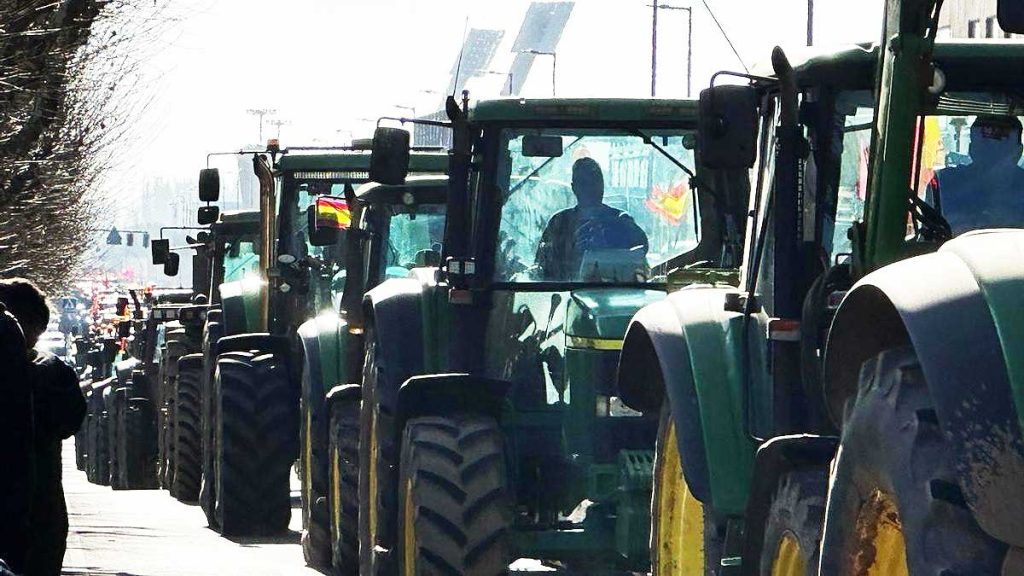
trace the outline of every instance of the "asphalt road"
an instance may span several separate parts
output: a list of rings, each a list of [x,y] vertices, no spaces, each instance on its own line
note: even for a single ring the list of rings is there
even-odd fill
[[[320,573],[305,566],[299,542],[301,519],[297,492],[293,491],[293,511],[290,533],[280,538],[236,541],[223,538],[207,527],[205,516],[197,505],[185,505],[170,497],[166,491],[114,491],[109,488],[88,483],[84,473],[75,468],[73,440],[63,445],[64,484],[69,513],[70,530],[63,574],[80,576],[270,576],[315,575]]]

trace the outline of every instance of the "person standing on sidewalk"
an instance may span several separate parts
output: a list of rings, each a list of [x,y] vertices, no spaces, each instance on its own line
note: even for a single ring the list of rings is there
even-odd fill
[[[0,475],[0,569],[0,576],[11,574],[3,570],[9,569],[16,573],[24,572],[28,547],[34,468],[32,387],[27,385],[31,366],[25,353],[26,347],[24,335],[17,320],[0,301],[0,399],[0,458],[6,470]]]
[[[32,491],[28,555],[25,572],[26,576],[60,576],[68,531],[68,521],[61,476],[61,442],[75,433],[81,425],[86,411],[86,404],[74,370],[54,355],[36,351],[35,346],[40,336],[45,332],[49,319],[49,311],[44,293],[30,281],[18,278],[0,281],[0,299],[19,322],[24,333],[28,356],[32,364],[29,375],[33,395],[34,437],[34,475]]]

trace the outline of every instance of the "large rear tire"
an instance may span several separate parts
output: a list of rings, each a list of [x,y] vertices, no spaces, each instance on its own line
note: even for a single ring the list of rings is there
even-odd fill
[[[296,456],[298,435],[298,397],[289,382],[286,366],[271,354],[237,353],[218,360],[219,378],[216,383],[215,449],[216,517],[221,532],[228,536],[262,536],[287,532],[291,514],[289,475]]]
[[[302,374],[301,429],[301,445],[302,499],[303,530],[301,541],[305,560],[309,566],[323,567],[331,565],[331,520],[328,499],[329,481],[328,458],[328,436],[329,416],[325,409],[325,395],[320,382],[312,383],[308,362]]]
[[[410,420],[404,428],[399,478],[399,544],[395,553],[402,576],[430,575],[495,576],[506,574],[510,561],[509,535],[511,530],[512,500],[506,470],[502,432],[494,418],[474,415],[456,415],[448,417],[423,417]]]
[[[679,452],[674,421],[666,399],[661,410],[655,457],[651,517],[651,548],[652,572],[654,576],[689,576],[695,574],[718,574],[724,545],[724,525],[716,519],[709,506],[705,506],[692,495],[683,473],[683,463]]]
[[[362,399],[360,413],[359,468],[359,536],[360,574],[366,576],[391,576],[395,571],[391,552],[397,537],[397,469],[399,456],[392,431],[393,417],[390,408],[383,400],[381,386],[387,382],[384,373],[385,367],[381,360],[372,324],[367,326],[366,337],[367,344],[362,377]]]
[[[127,440],[124,428],[124,415],[129,392],[128,388],[115,382],[107,398],[108,445],[110,466],[110,487],[115,490],[122,490],[128,487],[122,471],[124,449],[124,445]]]
[[[330,530],[333,570],[337,576],[357,576],[359,572],[359,539],[358,535],[359,511],[359,437],[360,401],[356,399],[348,402],[335,402],[330,406],[329,475]]]
[[[146,398],[137,397],[129,399],[125,417],[125,429],[126,441],[122,472],[128,489],[152,489],[158,487],[157,476],[157,457],[155,411],[151,402]]]
[[[952,458],[939,424],[921,367],[912,348],[888,350],[865,362],[861,371],[858,396],[846,422],[830,486],[821,556],[821,573],[841,576],[874,574],[927,576],[999,573],[1007,547],[982,532],[967,506],[952,467]]]
[[[198,501],[202,470],[201,401],[200,397],[203,362],[203,354],[189,354],[179,358],[175,390],[174,431],[173,444],[174,464],[171,480],[171,494],[182,502],[191,503]]]
[[[202,453],[202,476],[199,499],[201,507],[211,527],[218,529],[215,510],[216,496],[215,468],[214,431],[215,400],[214,383],[218,377],[216,372],[217,360],[217,342],[222,334],[221,323],[209,320],[204,327],[203,338],[203,377],[200,398],[201,403]]]
[[[106,486],[110,486],[110,461],[109,438],[109,417],[106,411],[99,408],[95,416],[96,426],[94,427],[95,441],[95,456],[94,460],[95,478],[94,482],[99,485]]]

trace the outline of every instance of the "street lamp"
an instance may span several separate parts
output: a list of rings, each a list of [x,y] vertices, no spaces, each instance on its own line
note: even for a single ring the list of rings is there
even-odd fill
[[[416,115],[416,110],[415,106],[402,105],[396,104],[392,104],[393,108],[401,110],[406,110],[411,112],[413,118],[415,118],[417,114]]]
[[[557,92],[556,89],[557,61],[557,53],[530,49],[528,50],[519,51],[518,53],[526,53],[536,55],[548,56],[552,57],[552,97],[555,97]]]
[[[263,120],[265,116],[270,115],[276,114],[277,110],[273,109],[261,108],[263,109],[248,109],[247,112],[250,115],[258,116],[259,120],[259,143],[263,143],[262,129],[263,131]]]
[[[281,130],[281,126],[285,125],[289,125],[292,123],[288,121],[280,119],[272,119],[269,123],[277,128],[276,134],[276,138],[280,141]]]
[[[654,3],[649,5],[652,9],[652,47],[651,80],[651,98],[656,96],[657,43],[657,31],[658,13],[659,9],[683,11],[686,11],[688,15],[687,52],[687,85],[686,96],[689,98],[692,94],[692,56],[693,44],[692,40],[693,24],[693,8]]]
[[[483,74],[502,76],[506,78],[507,83],[506,88],[502,91],[504,95],[511,95],[513,87],[512,80],[513,80],[513,76],[511,71],[507,72],[503,72],[494,70],[485,70]]]

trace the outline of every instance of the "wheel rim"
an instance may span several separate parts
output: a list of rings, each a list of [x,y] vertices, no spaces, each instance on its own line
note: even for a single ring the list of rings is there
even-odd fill
[[[775,554],[771,572],[772,576],[805,576],[805,569],[803,559],[803,554],[799,543],[795,537],[790,533],[786,533],[781,540]]]
[[[415,576],[416,572],[416,548],[415,525],[415,510],[413,505],[412,486],[411,479],[406,481],[404,488],[403,509],[403,576]]]
[[[336,538],[340,538],[340,525],[341,521],[340,498],[340,456],[337,448],[331,445],[330,451],[331,479],[331,497],[330,501],[332,530]]]
[[[311,412],[304,406],[304,437],[303,454],[304,462],[302,463],[303,481],[303,508],[308,511],[312,506],[312,477],[311,468],[312,456],[311,433]]]
[[[683,476],[674,423],[669,423],[667,432],[658,446],[658,458],[661,462],[656,479],[657,486],[654,507],[655,551],[654,573],[659,576],[700,574],[704,573],[704,536],[703,505],[692,495]]]
[[[862,506],[858,514],[854,535],[856,539],[854,550],[854,574],[866,576],[909,576],[906,558],[906,548],[897,506],[892,497],[877,489]]]
[[[370,421],[369,440],[370,440],[369,453],[368,478],[369,491],[368,498],[368,517],[369,539],[371,552],[377,544],[377,521],[379,496],[378,491],[378,463],[379,453],[376,430],[378,414],[376,409],[372,409]]]

